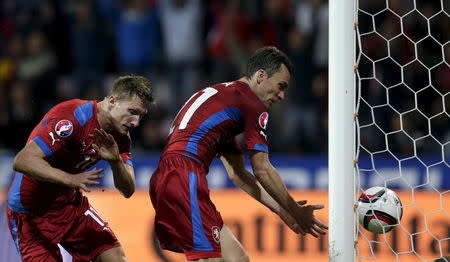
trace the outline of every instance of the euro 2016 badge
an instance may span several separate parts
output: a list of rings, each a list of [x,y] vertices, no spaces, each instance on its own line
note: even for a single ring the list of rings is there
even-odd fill
[[[262,129],[266,129],[267,124],[268,122],[269,114],[267,112],[263,112],[259,117],[259,121],[258,119],[259,124]]]
[[[55,131],[57,135],[64,138],[65,137],[67,137],[71,135],[74,129],[73,124],[68,120],[60,120],[55,126]]]

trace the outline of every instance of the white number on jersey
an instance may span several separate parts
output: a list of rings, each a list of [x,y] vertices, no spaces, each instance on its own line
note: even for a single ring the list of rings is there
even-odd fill
[[[179,129],[184,129],[186,128],[189,121],[197,109],[208,99],[214,95],[218,92],[215,88],[208,87],[200,91],[198,91],[203,93],[191,104],[191,105],[184,115],[182,121],[180,122]],[[169,136],[172,132],[174,127],[172,125],[169,132]],[[186,105],[197,93],[192,96],[189,99],[185,104]],[[181,112],[184,108],[184,107],[179,111]],[[179,113],[178,113],[176,117],[175,118],[177,117]]]
[[[86,210],[84,214],[86,216],[91,216],[99,225],[104,226],[105,224],[105,223],[100,217],[95,210],[91,207],[89,208],[91,209]]]
[[[95,220],[102,228],[103,226],[103,230],[108,230],[110,229],[106,226],[106,222],[102,219],[94,208],[90,207],[89,209],[84,212],[85,217],[86,216],[89,216]]]

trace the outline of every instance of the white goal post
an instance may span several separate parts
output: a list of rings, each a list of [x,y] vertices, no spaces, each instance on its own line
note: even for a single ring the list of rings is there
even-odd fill
[[[354,0],[330,0],[329,5],[329,107],[328,115],[329,119],[329,145],[328,149],[329,187],[329,254],[331,262],[352,262],[355,258],[354,242],[356,234],[354,208],[353,204],[355,196],[354,161],[355,149],[354,140],[355,78],[354,74],[355,46],[354,42],[355,36],[354,30],[355,12]]]
[[[329,0],[329,107],[328,112],[329,164],[329,261],[336,262],[394,261],[399,262],[450,262],[450,51],[450,0]],[[359,226],[356,218],[357,196],[373,185],[392,189],[398,193],[401,201],[403,218],[397,223],[392,231],[376,235]]]

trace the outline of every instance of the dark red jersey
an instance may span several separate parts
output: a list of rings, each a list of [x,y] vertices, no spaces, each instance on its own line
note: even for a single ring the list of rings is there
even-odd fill
[[[268,114],[265,106],[245,82],[235,81],[215,85],[204,89],[196,93],[187,101],[174,120],[170,132],[168,143],[163,154],[174,153],[178,153],[194,159],[208,166],[214,157],[223,152],[241,152],[239,147],[235,140],[235,136],[241,133],[244,133],[244,143],[247,150],[255,150],[268,152],[266,129],[268,118]]]
[[[97,102],[75,99],[58,104],[54,107],[46,114],[38,125],[34,129],[29,137],[28,142],[34,141],[46,155],[46,159],[51,166],[73,174],[80,173],[91,167],[99,161],[96,151],[92,148],[93,140],[88,134],[93,134],[94,129],[101,129],[97,117]],[[49,208],[56,208],[74,201],[81,196],[81,192],[75,189],[51,183],[40,181],[26,174],[16,173],[13,183],[11,185],[8,197],[8,206],[11,210],[16,212],[27,213],[34,210],[45,210]],[[117,133],[112,133],[119,147],[119,151],[123,161],[131,165],[130,140],[129,136],[122,135]]]

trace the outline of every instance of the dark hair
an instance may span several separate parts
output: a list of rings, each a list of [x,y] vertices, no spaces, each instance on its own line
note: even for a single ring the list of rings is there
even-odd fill
[[[246,69],[245,73],[245,77],[250,78],[252,77],[254,73],[261,69],[265,70],[269,77],[270,77],[274,74],[279,71],[282,64],[286,66],[290,74],[292,75],[293,67],[292,63],[286,55],[281,51],[275,47],[271,46],[267,46],[269,47],[264,47],[257,50],[248,60]]]
[[[109,95],[114,95],[118,97],[118,99],[122,99],[131,98],[135,95],[139,97],[143,101],[150,103],[154,103],[154,99],[153,92],[151,84],[147,78],[140,76],[127,75],[129,76],[123,76],[119,77],[115,80],[112,88]]]

